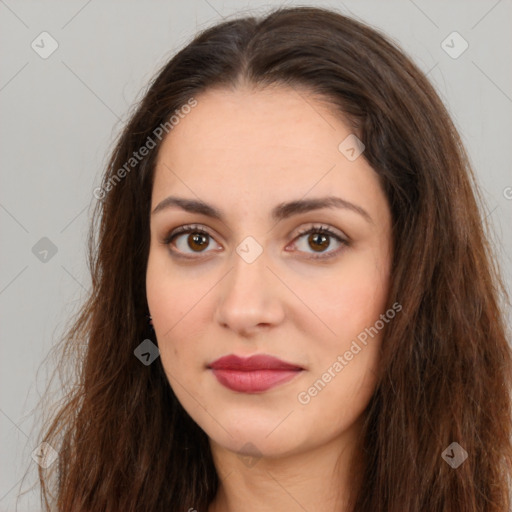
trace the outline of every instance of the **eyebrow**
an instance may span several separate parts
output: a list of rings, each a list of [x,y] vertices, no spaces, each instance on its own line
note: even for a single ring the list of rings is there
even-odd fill
[[[369,223],[374,224],[373,220],[366,210],[361,207],[341,198],[334,196],[325,197],[310,199],[303,199],[279,204],[271,211],[271,218],[275,221],[279,221],[295,215],[326,208],[339,208],[348,210],[359,214]],[[211,205],[200,200],[187,199],[174,196],[169,196],[163,200],[152,210],[152,216],[171,207],[178,207],[188,212],[192,213],[201,214],[225,222],[225,214],[219,209]]]

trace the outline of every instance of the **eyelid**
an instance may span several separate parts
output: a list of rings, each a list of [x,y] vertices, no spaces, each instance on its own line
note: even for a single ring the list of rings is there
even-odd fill
[[[328,232],[331,236],[336,237],[348,243],[349,239],[343,232],[332,227],[321,223],[309,223],[309,226],[300,230],[294,234],[293,239],[299,237],[312,231],[324,232]]]
[[[351,245],[351,239],[338,229],[318,223],[309,223],[308,227],[302,229],[295,233],[291,243],[295,244],[297,240],[307,234],[314,233],[324,234],[329,237],[333,238],[343,245],[339,249],[326,252],[312,253],[307,253],[306,259],[321,260],[330,258],[335,256],[347,246]],[[202,234],[210,238],[216,242],[216,237],[210,233],[209,229],[200,224],[185,224],[170,231],[160,242],[164,245],[169,246],[174,239],[183,234],[198,233]],[[183,253],[174,249],[170,249],[175,256],[185,259],[192,260],[200,259],[203,252],[198,252],[196,256],[188,256],[187,253]],[[204,254],[206,254],[213,251],[205,251]]]

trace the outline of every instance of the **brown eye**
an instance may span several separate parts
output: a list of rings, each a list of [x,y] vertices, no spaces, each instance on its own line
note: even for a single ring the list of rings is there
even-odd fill
[[[294,242],[294,248],[303,253],[310,254],[309,259],[326,259],[336,256],[344,247],[349,245],[349,241],[344,239],[339,235],[328,228],[320,226],[321,227],[312,227],[299,233]],[[171,246],[170,249],[177,257],[194,258],[194,254],[199,255],[203,253],[207,253],[211,243],[214,242],[214,238],[205,230],[198,226],[192,226],[188,225],[179,227],[173,231],[163,240],[163,244]],[[327,251],[332,245],[333,241],[339,245],[333,250]]]
[[[330,240],[326,235],[319,233],[313,233],[308,236],[308,244],[316,251],[321,252],[328,248],[330,244]]]
[[[300,242],[295,242],[294,246],[302,252],[311,254],[310,259],[324,259],[336,256],[344,247],[349,245],[349,242],[328,228],[321,226],[307,229],[301,232],[296,239]],[[332,241],[333,239],[339,248],[329,251],[326,250],[332,246]]]
[[[208,235],[200,233],[192,233],[188,235],[187,240],[188,245],[191,249],[201,251],[209,245],[208,240]]]
[[[162,242],[166,245],[172,245],[171,249],[175,254],[186,256],[192,254],[200,254],[206,252],[214,238],[209,233],[200,227],[192,226],[181,226],[169,234]]]

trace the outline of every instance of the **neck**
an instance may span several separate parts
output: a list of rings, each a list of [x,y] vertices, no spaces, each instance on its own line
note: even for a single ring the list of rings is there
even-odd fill
[[[212,454],[220,482],[217,494],[210,506],[208,512],[233,512],[243,510],[247,512],[260,512],[272,510],[285,510],[289,512],[304,512],[304,510],[321,510],[325,512],[349,512],[350,492],[357,488],[358,480],[356,468],[360,470],[361,456],[358,440],[360,422],[356,422],[349,431],[345,431],[342,435],[318,447],[280,457],[263,457],[259,459],[245,458],[220,446],[210,439]]]

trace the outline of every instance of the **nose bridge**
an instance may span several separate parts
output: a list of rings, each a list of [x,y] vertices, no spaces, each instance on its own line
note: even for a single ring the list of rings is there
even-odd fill
[[[263,249],[258,256],[255,252],[255,248],[246,242],[241,242],[232,255],[232,264],[233,268],[231,273],[229,293],[242,296],[246,295],[254,297],[264,292],[264,288],[268,285],[268,276],[269,272],[267,268],[268,261],[267,254],[263,254]]]
[[[220,323],[237,331],[248,331],[261,324],[272,324],[280,321],[282,317],[282,308],[279,302],[272,272],[267,268],[268,258],[261,245],[256,242],[252,237],[248,237],[237,246],[231,257],[231,270],[224,281],[217,310],[217,318]]]

